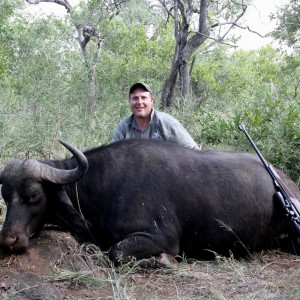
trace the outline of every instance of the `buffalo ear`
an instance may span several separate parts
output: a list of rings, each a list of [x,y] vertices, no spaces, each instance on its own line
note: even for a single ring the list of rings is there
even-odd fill
[[[70,233],[78,238],[83,241],[89,240],[91,239],[89,226],[92,225],[75,209],[69,197],[63,188],[64,187],[59,187],[61,188],[56,189],[55,195],[52,194],[49,205],[51,208],[51,214],[49,217],[49,222],[54,224],[59,225],[65,230],[70,231]]]

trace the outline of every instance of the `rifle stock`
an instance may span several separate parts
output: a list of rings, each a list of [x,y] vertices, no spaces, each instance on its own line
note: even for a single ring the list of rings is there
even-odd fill
[[[296,198],[291,192],[275,170],[264,158],[258,149],[248,133],[243,125],[239,123],[238,128],[244,132],[247,138],[250,142],[272,179],[275,187],[277,191],[275,195],[282,205],[285,211],[287,216],[289,217],[293,224],[296,231],[300,236],[300,202]]]
[[[275,170],[270,164],[269,167],[270,170],[274,175],[278,185],[278,188],[276,189],[282,189],[286,195],[291,200],[292,204],[295,208],[299,214],[298,215],[300,218],[300,203],[289,190],[288,188],[285,189],[282,187],[286,186],[286,185]],[[274,181],[274,183],[276,187],[276,183]]]

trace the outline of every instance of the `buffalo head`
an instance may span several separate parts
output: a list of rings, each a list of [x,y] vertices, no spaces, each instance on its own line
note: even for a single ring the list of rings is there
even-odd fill
[[[60,141],[74,156],[78,165],[68,170],[63,163],[58,168],[51,165],[51,161],[45,162],[40,162],[32,159],[24,160],[15,160],[8,164],[0,173],[0,184],[2,184],[2,195],[7,207],[6,219],[0,234],[0,244],[3,249],[19,252],[24,251],[28,246],[30,237],[40,230],[45,223],[45,216],[47,208],[51,199],[59,194],[63,201],[68,202],[68,198],[64,195],[63,189],[63,185],[73,183],[79,180],[85,173],[88,168],[88,163],[84,154],[74,147],[64,142]],[[54,195],[54,189],[56,190]]]

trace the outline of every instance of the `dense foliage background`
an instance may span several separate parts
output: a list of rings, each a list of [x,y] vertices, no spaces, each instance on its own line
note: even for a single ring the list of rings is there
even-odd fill
[[[156,93],[156,107],[161,108],[160,98],[164,82],[171,68],[174,49],[173,21],[166,22],[166,16],[158,14],[155,8],[144,11],[141,5],[146,5],[148,1],[129,1],[124,3],[118,13],[103,9],[100,1],[84,1],[71,14],[62,19],[54,15],[34,16],[24,9],[25,1],[3,0],[0,4],[0,130],[0,167],[13,158],[63,158],[68,152],[58,143],[58,139],[65,140],[82,150],[110,142],[115,125],[129,113],[127,103],[128,89],[131,84],[140,80],[148,82]],[[193,56],[191,75],[191,93],[181,98],[178,86],[174,105],[164,109],[180,120],[199,144],[205,149],[223,149],[253,151],[249,143],[237,127],[240,121],[244,124],[266,159],[289,174],[299,183],[300,173],[300,57],[296,33],[291,40],[288,35],[299,31],[299,23],[284,36],[283,24],[272,34],[282,42],[280,49],[267,46],[255,51],[234,50],[227,44],[216,43],[208,48],[205,42]],[[101,39],[97,35],[91,36],[88,51],[83,52],[78,45],[74,28],[83,20],[90,20],[100,8],[102,18],[97,20],[101,30]],[[281,22],[290,11],[283,8],[273,17]],[[96,106],[91,111],[91,83],[94,79],[92,100]],[[291,0],[298,11],[300,5]],[[95,65],[95,54],[97,49],[98,55]]]

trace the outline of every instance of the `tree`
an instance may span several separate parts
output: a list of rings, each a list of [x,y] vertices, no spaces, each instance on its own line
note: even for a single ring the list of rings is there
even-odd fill
[[[0,77],[4,76],[10,69],[14,59],[15,48],[13,38],[15,33],[13,29],[9,27],[7,23],[12,16],[14,16],[16,10],[21,7],[22,0],[4,0],[0,2],[0,41],[1,45],[0,52]]]
[[[277,25],[271,35],[282,43],[284,43],[291,47],[300,48],[299,42],[299,38],[300,22],[299,23],[300,15],[300,2],[297,0],[290,0],[290,2],[286,4],[279,8],[276,14],[271,14],[271,18],[277,20]]]
[[[186,1],[178,0],[171,1],[159,0],[164,9],[166,10],[168,18],[173,18],[174,22],[174,28],[175,46],[171,68],[168,76],[164,84],[161,98],[162,106],[172,106],[174,102],[175,96],[176,86],[178,75],[180,80],[180,93],[183,98],[189,94],[191,86],[191,69],[193,65],[191,58],[198,49],[207,39],[211,39],[212,43],[223,42],[231,29],[235,26],[239,26],[238,22],[246,11],[247,7],[244,1],[235,2],[222,0],[211,2],[207,0],[195,1],[190,0]],[[213,29],[214,33],[210,34]]]
[[[100,100],[103,106],[106,101],[111,102],[111,99],[119,99],[128,93],[128,89],[134,82],[141,81],[148,82],[157,95],[161,87],[161,83],[165,79],[166,71],[164,63],[169,56],[170,51],[172,51],[173,41],[171,31],[171,26],[166,26],[164,21],[152,28],[150,33],[148,29],[149,27],[142,24],[136,20],[133,22],[128,22],[128,18],[123,17],[122,11],[120,15],[103,27],[103,31],[106,37],[105,44],[97,68],[97,81],[99,89],[99,95],[102,99]],[[120,117],[124,117],[123,113]]]
[[[191,56],[198,48],[209,36],[209,30],[207,24],[207,0],[200,1],[199,11],[196,10],[191,1],[189,1],[187,6],[181,1],[174,0],[174,8],[167,9],[165,1],[161,1],[161,2],[171,16],[171,10],[174,9],[174,26],[175,48],[170,72],[164,84],[161,98],[163,106],[171,106],[174,100],[175,89],[178,75],[180,72],[181,86],[181,94],[184,98],[188,93],[190,88],[190,80],[188,63]],[[198,29],[196,33],[188,40],[189,30],[195,10],[199,14]],[[181,17],[179,20],[179,11]]]
[[[57,132],[61,132],[61,123],[64,104],[69,100],[70,93],[66,91],[70,82],[70,73],[71,69],[69,61],[70,56],[66,38],[70,34],[65,32],[65,27],[54,18],[35,20],[28,21],[28,17],[19,10],[14,10],[13,17],[4,22],[7,35],[6,45],[11,51],[14,60],[8,59],[9,72],[2,74],[0,87],[1,99],[1,120],[3,124],[3,130],[1,130],[1,146],[5,151],[6,155],[11,151],[22,153],[26,138],[30,145],[34,144],[41,149],[51,149],[50,143],[57,138]],[[39,139],[45,141],[40,144]]]
[[[68,0],[25,0],[31,4],[38,4],[42,2],[51,2],[64,6],[70,16],[72,23],[76,29],[77,33],[76,39],[80,47],[88,73],[89,87],[88,97],[89,101],[87,109],[91,112],[95,112],[96,108],[96,68],[102,46],[104,39],[101,32],[101,24],[110,20],[120,12],[121,5],[128,0],[90,0],[87,5],[81,6],[80,12],[76,11],[71,5]]]
[[[289,100],[294,99],[298,100],[299,104],[299,97],[300,79],[299,75],[300,69],[300,41],[299,37],[300,29],[300,5],[299,1],[295,0],[290,0],[288,3],[284,5],[277,10],[276,14],[271,15],[271,18],[277,20],[277,25],[271,35],[281,43],[286,45],[294,50],[286,56],[284,71],[290,76],[285,76],[285,81],[293,82],[293,86],[291,90],[291,94],[288,98]],[[291,84],[285,84],[289,86]]]
[[[233,26],[240,26],[238,22],[244,14],[246,10],[245,0],[234,1],[220,0],[214,2],[207,0],[203,0],[199,1],[193,0],[184,1],[180,0],[159,0],[161,11],[167,12],[167,19],[174,21],[174,28],[175,44],[171,68],[163,86],[161,98],[162,106],[172,106],[175,98],[178,76],[180,80],[180,91],[183,98],[187,97],[191,90],[191,77],[195,55],[198,49],[208,38],[211,42],[210,45],[219,42],[225,42],[225,38]],[[118,14],[124,21],[128,18],[127,22],[132,23],[132,8],[137,11],[136,16],[141,19],[144,26],[151,26],[155,27],[155,17],[160,16],[156,5],[157,1],[144,0],[137,5],[127,0],[90,0],[80,5],[80,10],[74,10],[67,0],[26,0],[28,3],[35,4],[42,2],[52,2],[65,7],[77,32],[77,40],[83,55],[85,64],[88,72],[89,88],[88,96],[89,100],[88,111],[94,112],[96,108],[96,68],[102,46],[106,38],[102,28]],[[121,7],[125,2],[129,4],[124,9],[128,12],[127,16],[122,15]],[[145,11],[146,3],[149,8],[146,12],[141,15],[141,6]]]

